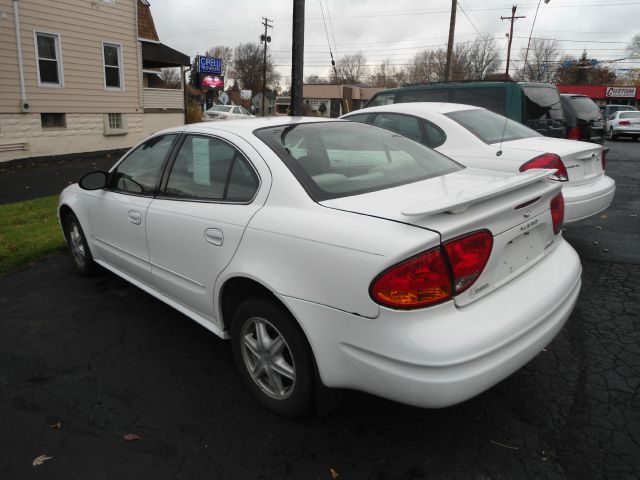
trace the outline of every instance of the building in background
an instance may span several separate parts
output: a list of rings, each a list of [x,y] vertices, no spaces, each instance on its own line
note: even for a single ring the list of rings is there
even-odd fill
[[[360,108],[376,93],[384,89],[384,87],[352,86],[333,84],[305,84],[303,87],[303,104],[310,106],[311,111],[320,113],[321,105],[325,104],[327,109],[320,116],[336,118],[343,114]]]
[[[603,107],[608,104],[621,105],[629,105],[635,107],[640,106],[640,88],[633,86],[615,86],[593,85],[569,85],[559,84],[557,87],[561,93],[583,94],[590,97],[598,106]]]
[[[187,56],[160,43],[147,0],[59,0],[55,2],[31,0],[0,0],[0,162],[20,158],[98,151],[130,147],[154,131],[184,123],[183,68],[191,63]]]

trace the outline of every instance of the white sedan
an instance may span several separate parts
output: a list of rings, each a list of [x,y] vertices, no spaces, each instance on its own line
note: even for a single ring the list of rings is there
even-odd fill
[[[201,121],[211,121],[235,119],[246,119],[256,117],[250,112],[241,106],[227,105],[214,105],[203,113]]]
[[[163,301],[222,338],[230,338],[237,367],[247,387],[265,407],[281,415],[293,417],[305,414],[331,387],[356,389],[420,407],[441,407],[464,401],[497,383],[531,360],[555,337],[573,310],[582,283],[579,257],[562,237],[563,201],[560,185],[546,178],[554,171],[537,169],[518,174],[471,170],[420,144],[379,128],[346,121],[275,118],[196,124],[160,131],[133,148],[108,172],[91,172],[63,191],[59,203],[59,219],[77,271],[90,275],[100,265]]]
[[[606,121],[606,131],[609,139],[615,140],[620,136],[628,136],[636,139],[640,138],[640,111],[616,111],[609,116]]]
[[[349,120],[372,124],[401,134],[424,144],[468,166],[476,168],[516,172],[536,168],[550,168],[558,170],[553,178],[561,184],[565,203],[565,223],[569,224],[597,214],[609,207],[613,199],[615,191],[615,181],[604,174],[606,162],[605,152],[600,144],[545,137],[525,126],[483,108],[451,103],[428,103],[396,104],[362,109],[342,117]]]

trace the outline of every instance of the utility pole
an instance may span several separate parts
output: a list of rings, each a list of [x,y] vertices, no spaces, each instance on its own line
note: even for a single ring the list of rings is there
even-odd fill
[[[265,117],[265,107],[266,85],[267,59],[267,43],[271,42],[271,37],[267,35],[268,29],[274,27],[270,24],[274,21],[262,16],[263,24],[265,28],[264,33],[260,38],[264,44],[263,55],[263,74],[262,93],[261,112],[261,116]]]
[[[514,5],[512,8],[512,13],[511,17],[506,17],[500,16],[501,20],[510,20],[510,31],[509,36],[507,57],[506,64],[505,81],[509,81],[509,68],[511,47],[513,35],[513,24],[516,19],[527,18],[524,16],[515,16],[516,11],[518,6]]]
[[[446,63],[445,68],[445,81],[449,81],[451,79],[452,61],[454,38],[457,4],[457,0],[452,0],[449,35],[448,40]]]
[[[305,0],[293,0],[293,22],[292,45],[291,93],[291,114],[294,116],[303,116],[303,77],[304,55],[304,31],[305,9]]]

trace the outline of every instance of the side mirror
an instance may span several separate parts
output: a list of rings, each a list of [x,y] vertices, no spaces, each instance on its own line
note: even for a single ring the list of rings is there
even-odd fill
[[[106,187],[109,175],[107,172],[101,171],[93,171],[84,175],[79,179],[78,183],[81,188],[85,190],[96,190],[101,189]]]

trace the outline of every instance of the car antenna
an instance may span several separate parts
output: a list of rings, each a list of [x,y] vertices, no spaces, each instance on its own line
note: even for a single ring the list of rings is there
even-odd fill
[[[502,149],[505,134],[509,119],[506,114],[510,109],[511,103],[513,99],[513,95],[509,92],[509,99],[507,103],[507,107],[505,111],[505,120],[503,130],[501,137],[500,144],[498,151],[496,152],[496,156],[501,156],[503,152]]]

